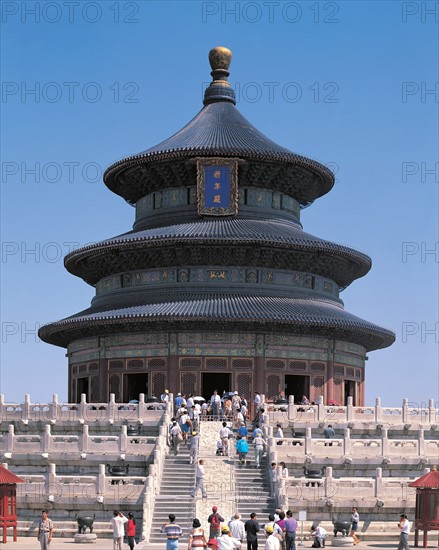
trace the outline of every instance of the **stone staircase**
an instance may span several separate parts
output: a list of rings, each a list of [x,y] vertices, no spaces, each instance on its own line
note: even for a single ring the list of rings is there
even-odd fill
[[[165,459],[162,481],[160,487],[160,494],[156,497],[150,536],[149,543],[166,543],[166,536],[160,531],[163,523],[168,522],[168,517],[171,512],[176,516],[176,521],[181,527],[183,531],[183,538],[187,539],[188,534],[192,526],[192,522],[195,516],[195,500],[190,496],[195,484],[195,466],[189,464],[189,449],[180,444],[179,453],[177,456],[172,455],[172,449]]]
[[[276,505],[274,500],[269,499],[269,487],[267,467],[267,456],[262,457],[259,469],[255,465],[255,454],[253,446],[250,442],[246,465],[240,465],[238,459],[235,459],[234,471],[235,483],[235,499],[237,511],[241,514],[241,518],[244,522],[249,519],[252,512],[256,513],[261,529],[258,535],[258,542],[260,546],[265,544],[265,535],[263,529],[263,525],[268,522],[268,515],[275,512]]]

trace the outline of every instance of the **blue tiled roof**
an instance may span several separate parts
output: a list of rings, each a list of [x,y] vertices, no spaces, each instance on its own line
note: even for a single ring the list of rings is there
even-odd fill
[[[78,330],[81,326],[88,327],[98,324],[101,335],[105,332],[105,327],[112,326],[111,331],[117,331],[117,326],[126,326],[135,323],[157,321],[212,321],[224,323],[233,322],[291,325],[293,334],[295,328],[312,333],[330,330],[335,338],[338,330],[345,338],[350,334],[353,342],[361,343],[363,339],[368,350],[389,346],[395,339],[393,332],[368,322],[347,312],[340,306],[328,301],[312,299],[298,299],[282,297],[260,296],[244,296],[224,294],[209,294],[195,296],[191,294],[172,301],[158,294],[154,302],[137,306],[96,312],[88,310],[76,315],[43,327],[40,332],[41,338],[50,342],[65,346],[66,332]],[[57,333],[63,333],[63,343],[57,343]]]
[[[123,195],[117,180],[127,170],[131,167],[181,159],[186,159],[202,156],[229,156],[238,157],[242,159],[276,163],[300,167],[305,171],[315,180],[319,180],[319,192],[316,191],[316,197],[326,193],[333,187],[334,179],[332,172],[325,166],[318,162],[293,152],[277,144],[254,127],[238,110],[230,101],[219,101],[207,105],[185,126],[173,135],[160,143],[140,153],[124,158],[110,166],[104,174],[104,180],[110,189]]]
[[[325,252],[344,257],[349,261],[359,264],[359,276],[364,275],[370,269],[371,261],[367,255],[345,246],[321,239],[303,231],[294,222],[275,220],[262,220],[233,218],[229,219],[202,220],[195,222],[161,227],[135,232],[129,232],[116,237],[75,250],[67,255],[65,259],[65,265],[71,272],[76,273],[76,264],[85,258],[97,254],[101,255],[106,251],[137,246],[160,245],[168,240],[174,243],[189,242],[195,245],[201,242],[247,243],[263,244],[313,252]]]

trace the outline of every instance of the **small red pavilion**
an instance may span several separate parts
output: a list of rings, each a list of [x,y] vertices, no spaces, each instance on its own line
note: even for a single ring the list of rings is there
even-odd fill
[[[409,484],[410,487],[416,487],[416,493],[415,529],[415,546],[418,547],[418,542],[419,530],[423,530],[423,547],[427,548],[427,538],[429,530],[439,530],[439,471],[433,465],[432,470],[417,480]]]
[[[1,465],[0,466],[0,529],[3,529],[3,535],[2,539],[3,543],[7,543],[7,528],[13,527],[13,539],[15,543],[17,540],[17,526],[16,503],[16,485],[25,481],[20,478]]]

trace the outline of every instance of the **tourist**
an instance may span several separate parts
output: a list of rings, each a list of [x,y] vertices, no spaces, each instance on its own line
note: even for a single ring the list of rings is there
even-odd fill
[[[208,410],[209,406],[207,402],[206,401],[202,403],[201,408],[201,414],[203,418],[207,417]]]
[[[240,411],[244,419],[245,420],[246,420],[248,411],[247,406],[241,400],[241,407]]]
[[[238,438],[236,445],[236,452],[238,453],[239,457],[239,462],[240,464],[244,464],[246,463],[246,459],[249,448],[248,443],[245,437],[241,437],[239,435]]]
[[[199,403],[195,404],[192,410],[193,410],[193,420],[192,418],[193,424],[193,430],[198,431],[199,429],[199,424],[201,413],[201,407]]]
[[[219,550],[231,550],[238,549],[241,547],[241,543],[237,538],[233,537],[228,526],[224,525],[221,528],[221,534],[218,538]]]
[[[204,462],[203,460],[199,460],[199,461],[196,468],[196,484],[194,490],[191,494],[192,497],[195,498],[198,492],[198,490],[201,490],[202,496],[203,499],[207,498],[207,494],[204,485],[205,470],[204,469]]]
[[[408,520],[407,515],[401,513],[400,520],[398,526],[400,530],[400,537],[399,541],[398,550],[409,550],[409,544],[408,540],[410,532],[410,524]]]
[[[255,416],[255,420],[256,422],[256,417],[257,415],[262,402],[262,400],[260,394],[257,392],[255,392],[254,400],[253,400],[255,411],[254,409]]]
[[[309,405],[310,403],[310,402],[306,395],[303,395],[301,401],[298,403],[301,405]]]
[[[258,430],[258,435],[253,439],[253,443],[255,452],[255,468],[259,468],[260,464],[263,454],[264,450],[267,445],[265,441],[260,434]]]
[[[229,522],[228,526],[233,537],[238,540],[242,543],[245,538],[245,533],[244,524],[241,520],[241,515],[238,513],[236,513]]]
[[[228,449],[229,437],[231,436],[231,432],[229,428],[228,429],[227,424],[225,421],[222,423],[222,427],[219,433],[222,444],[222,447],[224,456],[228,456]]]
[[[124,524],[128,522],[128,518],[127,518],[118,510],[114,510],[113,514],[113,518],[111,519],[111,523],[113,531],[113,550],[122,550],[122,546],[123,540],[125,533]]]
[[[274,529],[272,525],[266,525],[265,528],[266,539],[265,546],[265,550],[280,550],[280,542],[279,537],[274,534]]]
[[[244,527],[247,537],[247,550],[257,550],[258,546],[257,534],[260,529],[259,524],[257,520],[257,514],[253,512],[250,515],[250,519],[245,522]]]
[[[281,510],[279,510],[278,514],[278,518],[280,518],[276,521],[277,525],[282,529],[282,532],[284,528],[285,514],[286,513]]]
[[[293,518],[293,514],[291,510],[286,511],[286,518],[284,522],[285,546],[286,550],[296,550],[295,537],[296,539],[296,532],[298,524],[295,518]]]
[[[161,532],[165,533],[167,538],[166,550],[178,550],[178,539],[182,536],[183,532],[180,526],[174,522],[176,518],[174,514],[169,514],[169,522],[162,525]]]
[[[327,531],[322,527],[313,525],[311,528],[311,532],[313,537],[314,537],[314,541],[312,547],[315,548],[325,547],[325,541],[328,535]]]
[[[285,514],[281,509],[278,514],[279,518],[276,522],[276,523],[279,527],[281,529],[282,533],[284,532]],[[281,545],[281,550],[285,550],[285,542],[284,538],[282,538]]]
[[[238,426],[237,432],[238,436],[243,437],[247,437],[248,433],[248,429],[246,428],[245,423],[240,423],[239,428]]]
[[[219,456],[224,456],[223,450],[223,446],[222,441],[220,438],[217,442],[216,447],[216,455]]]
[[[270,490],[270,494],[269,499],[274,499],[276,495],[277,477],[277,466],[276,462],[272,462],[271,464],[271,468],[269,471]]]
[[[262,429],[267,422],[268,420],[268,415],[265,413],[265,409],[261,407],[259,410],[259,424],[261,428]]]
[[[256,424],[254,429],[252,433],[252,437],[254,438],[258,435],[262,436],[262,432],[263,433],[259,426],[259,424]]]
[[[235,391],[233,396],[232,397],[232,409],[236,411],[236,410],[241,408],[241,400],[239,396],[237,391]]]
[[[282,441],[284,437],[283,431],[281,425],[282,424],[277,424],[276,427],[277,429],[274,437],[279,440],[281,440],[276,442],[277,445],[282,445],[283,443],[283,441]]]
[[[161,402],[164,403],[168,403],[170,399],[169,392],[169,390],[167,389],[165,389],[163,394],[161,394]]]
[[[193,394],[189,394],[186,404],[189,416],[192,420],[192,414],[194,405],[195,405],[193,397]]]
[[[175,405],[175,408],[178,409],[181,407],[184,401],[184,400],[181,393],[178,393],[177,396],[174,401]]]
[[[210,539],[219,537],[221,528],[221,522],[224,522],[224,518],[218,513],[218,507],[213,505],[212,510],[212,514],[210,514],[207,520],[210,525],[210,533],[209,537]]]
[[[40,543],[41,550],[49,550],[52,539],[53,533],[53,524],[52,520],[48,516],[47,510],[42,510],[42,518],[39,523],[37,539]]]
[[[204,530],[201,526],[199,519],[195,518],[192,524],[192,529],[189,534],[188,546],[188,550],[192,550],[206,547],[208,542]]]
[[[289,475],[288,469],[286,466],[285,462],[281,461],[283,462],[280,462],[281,472],[281,479],[287,480]]]
[[[357,508],[353,507],[355,508],[352,508],[351,523],[351,527],[350,536],[352,536],[354,540],[354,545],[358,544],[361,540],[356,536],[356,532],[358,529],[359,520],[360,520]]]
[[[218,394],[217,390],[214,390],[213,395],[212,395],[210,400],[211,406],[211,412],[214,418],[218,418],[221,400],[220,396]]]
[[[195,464],[197,457],[198,453],[200,436],[199,435],[197,431],[193,431],[192,436],[190,440],[189,448],[190,458],[189,463],[191,464]]]
[[[323,433],[326,439],[333,439],[335,436],[335,432],[331,424],[329,424],[323,431]],[[326,441],[325,446],[332,446],[332,442],[327,442]]]
[[[190,419],[186,409],[185,409],[183,413],[180,417],[179,422],[183,438],[184,444],[184,446],[187,446],[189,432],[192,428],[192,423]]]
[[[277,523],[276,523],[274,514],[270,514],[268,517],[268,521],[265,525],[265,531],[267,527],[268,526],[272,527],[273,531],[272,531],[275,536],[278,536],[279,540],[282,539],[283,531]]]
[[[170,430],[170,435],[172,439],[172,444],[174,452],[174,456],[178,456],[178,449],[179,445],[183,438],[182,435],[182,431],[180,427],[175,420],[174,422],[173,420],[172,426]]]
[[[128,520],[126,528],[126,532],[127,540],[130,550],[133,550],[136,544],[135,538],[136,532],[136,519],[135,521],[134,516],[130,511],[128,514]]]
[[[230,398],[228,397],[227,397],[224,402],[224,414],[226,419],[230,421],[231,420],[233,415],[232,410],[232,402]]]

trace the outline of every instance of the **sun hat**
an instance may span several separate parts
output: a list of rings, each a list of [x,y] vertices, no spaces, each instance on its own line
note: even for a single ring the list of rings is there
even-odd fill
[[[228,526],[227,525],[223,525],[221,529],[221,531],[225,533],[230,532],[230,530]]]
[[[265,528],[265,531],[268,533],[273,533],[274,531],[273,527],[271,525],[267,525]]]
[[[212,546],[218,547],[219,545],[218,540],[216,539],[209,539],[208,544],[207,542],[208,547],[210,545],[214,545]]]

